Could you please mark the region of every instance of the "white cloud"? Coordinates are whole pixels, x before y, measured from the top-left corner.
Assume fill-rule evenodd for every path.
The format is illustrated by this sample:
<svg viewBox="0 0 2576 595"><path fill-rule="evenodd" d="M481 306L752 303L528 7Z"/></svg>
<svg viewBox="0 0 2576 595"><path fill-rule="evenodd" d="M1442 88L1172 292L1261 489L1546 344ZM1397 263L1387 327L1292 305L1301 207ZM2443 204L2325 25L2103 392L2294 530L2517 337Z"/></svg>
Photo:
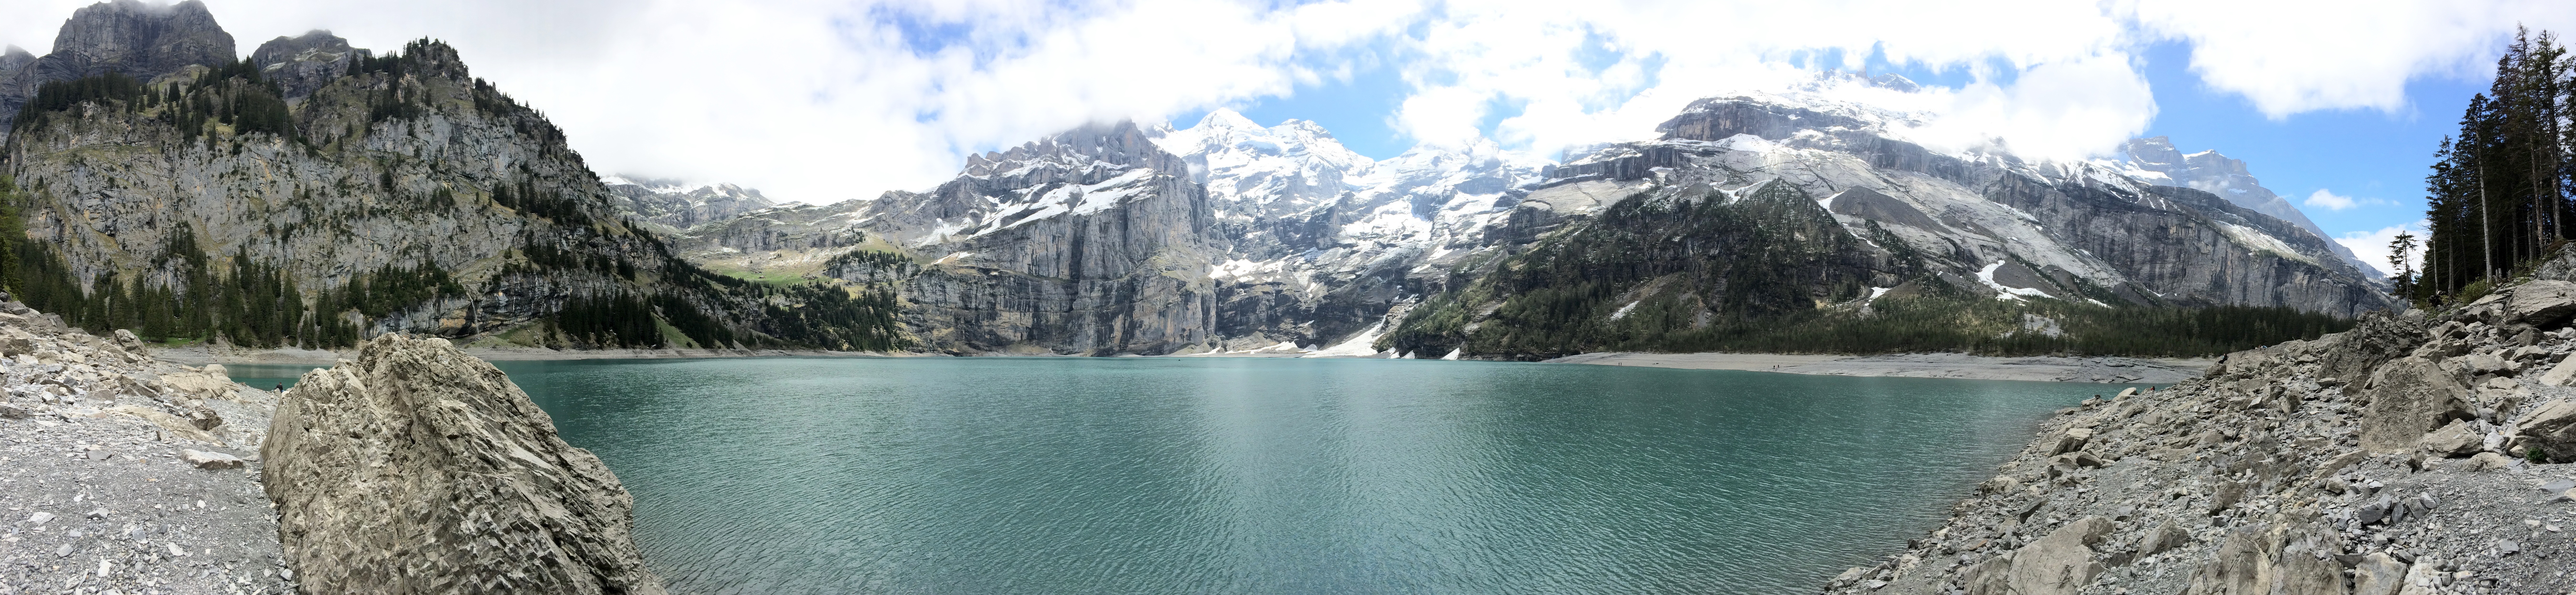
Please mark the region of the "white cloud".
<svg viewBox="0 0 2576 595"><path fill-rule="evenodd" d="M2390 257L2393 253L2390 244L2400 232L2415 235L2417 247L2408 255L2407 264L2420 272L2422 263L2422 242L2429 234L2422 230L2429 229L2429 222L2420 220L2403 225L2387 227L2373 231L2356 231L2346 232L2333 240L2352 251L2359 260L2379 270L2385 275L2393 276L2398 272L2390 265Z"/></svg>
<svg viewBox="0 0 2576 595"><path fill-rule="evenodd" d="M2396 112L2405 108L2404 85L2423 76L2479 80L2492 71L2492 58L2516 24L2562 32L2576 27L2576 13L2558 0L2368 1L2325 6L2307 2L2222 0L2119 0L2113 12L2134 20L2141 31L2156 37L2184 40L2193 45L2192 70L2214 89L2242 94L2270 118L2280 118L2303 111L2362 108Z"/></svg>
<svg viewBox="0 0 2576 595"><path fill-rule="evenodd" d="M1545 155L1567 146L1643 137L1693 99L1727 92L1773 90L1811 79L1816 68L1857 68L1868 55L1916 68L1967 74L1965 84L1908 95L1852 91L1852 97L1942 116L1911 134L1929 144L1962 147L1998 139L2027 157L2104 155L2149 124L2157 110L2137 58L2145 43L2170 39L2194 45L2194 69L2211 87L2242 94L2268 115L2323 109L2402 107L2404 82L2425 76L2477 76L2517 18L2539 28L2576 29L2576 14L2537 0L2387 3L2324 10L2294 2L2010 0L1965 11L1949 4L1879 0L1564 3L1535 1L1351 0L1303 3L1167 0L1061 3L1038 0L636 0L394 2L390 0L207 0L245 55L265 39L324 27L381 52L423 35L451 41L480 75L548 113L600 170L739 182L791 201L826 202L934 184L954 174L967 152L1006 147L1091 121L1162 116L1277 97L1373 67L1393 68L1407 87L1389 124L1422 143L1461 144L1480 136ZM44 53L57 26L86 0L19 0L0 38Z"/></svg>
<svg viewBox="0 0 2576 595"><path fill-rule="evenodd" d="M2348 210L2355 207L2359 204L2351 197L2334 194L2326 189L2318 189L2302 201L2302 205L2315 208L2323 208L2336 211Z"/></svg>

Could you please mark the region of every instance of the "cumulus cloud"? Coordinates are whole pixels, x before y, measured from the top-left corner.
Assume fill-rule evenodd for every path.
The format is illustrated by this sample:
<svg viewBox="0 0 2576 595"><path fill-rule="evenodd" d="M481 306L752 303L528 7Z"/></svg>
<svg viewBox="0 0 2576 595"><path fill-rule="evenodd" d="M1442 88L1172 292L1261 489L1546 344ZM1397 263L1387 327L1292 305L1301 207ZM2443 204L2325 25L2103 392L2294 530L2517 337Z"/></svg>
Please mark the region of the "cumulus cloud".
<svg viewBox="0 0 2576 595"><path fill-rule="evenodd" d="M2351 197L2334 194L2326 189L2318 189L2302 201L2302 205L2315 208L2323 208L2336 211L2347 210L2358 206L2357 202Z"/></svg>
<svg viewBox="0 0 2576 595"><path fill-rule="evenodd" d="M2333 240L2352 251L2359 260L2377 269L2384 275L2394 276L2398 271L2391 266L2390 257L2393 253L2390 244L2401 233L2412 234L2416 239L2417 248L2408 255L2407 265L2420 272L2422 264L2422 241L2428 236L2429 222L2420 220L2403 225L2387 227L2373 231L2359 231L2347 232Z"/></svg>
<svg viewBox="0 0 2576 595"><path fill-rule="evenodd" d="M2266 115L2275 119L2304 111L2334 109L2373 109L2395 112L2405 108L2404 85L2423 76L2477 80L2491 72L2497 44L2518 25L2564 31L2576 26L2576 12L2555 0L2381 1L2328 7L2304 2L2221 0L2119 0L2110 11L2135 23L2138 31L2149 38L2182 40L2192 45L2191 70L2212 88L2242 94Z"/></svg>
<svg viewBox="0 0 2576 595"><path fill-rule="evenodd" d="M2402 106L2404 81L2425 76L2474 76L2516 18L2571 19L2538 0L2396 4L2369 10L2318 10L2293 3L2012 0L1970 11L1943 4L1881 0L1566 3L1529 1L1357 0L1281 3L1252 0L1121 0L1099 4L1036 0L631 0L397 2L389 0L206 0L246 54L262 40L324 27L380 52L424 35L451 41L479 74L549 114L600 170L744 183L786 200L827 202L931 185L954 174L966 153L1006 147L1088 122L1169 115L1276 98L1383 67L1403 81L1389 126L1423 144L1462 146L1489 140L1548 156L1563 148L1644 137L1691 100L1712 95L1775 90L1814 80L1820 68L1858 69L1866 58L1965 76L1965 83L1908 94L1845 88L1839 96L1938 116L1908 134L1929 144L1954 149L1997 142L2027 157L2103 156L2150 124L2157 110L2137 57L2145 44L2166 39L2193 44L2193 69L2212 87L2243 94L2266 113ZM43 52L60 20L86 0L29 0L0 25L0 40Z"/></svg>

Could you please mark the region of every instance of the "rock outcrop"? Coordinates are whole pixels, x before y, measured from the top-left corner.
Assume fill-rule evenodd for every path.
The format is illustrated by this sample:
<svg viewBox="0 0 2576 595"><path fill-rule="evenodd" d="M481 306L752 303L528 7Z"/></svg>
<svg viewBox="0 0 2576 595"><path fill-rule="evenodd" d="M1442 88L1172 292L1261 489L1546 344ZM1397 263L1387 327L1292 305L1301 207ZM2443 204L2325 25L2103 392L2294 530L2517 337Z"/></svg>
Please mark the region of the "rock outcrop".
<svg viewBox="0 0 2576 595"><path fill-rule="evenodd" d="M2168 136L2131 139L2123 145L2123 151L2129 158L2126 163L2137 170L2131 176L2157 184L2185 187L2211 193L2239 206L2272 216L2295 225L2320 239L2332 240L2330 236L2287 200L2259 183L2250 173L2244 161L2227 157L2212 150L2185 155L2173 146ZM2340 244L2329 242L2328 247L2363 274L2375 279L2382 275Z"/></svg>
<svg viewBox="0 0 2576 595"><path fill-rule="evenodd" d="M262 77L279 85L287 102L296 103L349 72L352 61L370 57L369 50L352 47L347 41L326 30L315 30L298 37L278 37L263 44L252 53L250 59L261 71Z"/></svg>
<svg viewBox="0 0 2576 595"><path fill-rule="evenodd" d="M219 26L202 1L188 0L174 4L149 4L136 0L112 0L76 10L57 33L52 53L29 60L0 82L0 135L10 131L21 108L33 97L41 83L73 80L115 71L147 81L194 66L217 65L236 60L234 39ZM0 58L0 66L9 59Z"/></svg>
<svg viewBox="0 0 2576 595"><path fill-rule="evenodd" d="M356 360L308 373L281 400L261 455L267 465L266 490L279 507L280 542L307 593L537 592L583 594L650 594L663 592L661 581L647 570L631 538L631 498L597 457L558 438L549 417L499 370L436 338L418 339L389 334L363 344Z"/></svg>
<svg viewBox="0 0 2576 595"><path fill-rule="evenodd" d="M1950 521L1878 565L1854 568L1828 581L1827 593L2000 594L2061 593L2319 595L2469 593L2562 594L2576 588L2565 563L2576 551L2565 526L2576 522L2576 450L2565 450L2576 422L2576 389L2538 381L2550 371L2576 368L2576 332L2558 306L2562 290L2553 279L2511 284L2488 298L2435 313L2372 314L2352 331L2230 354L2200 377L2167 388L2087 400L2044 422L2028 447L1952 509ZM2108 529L2089 551L2068 547L2067 532L2090 536L2097 526ZM2576 272L2576 256L2551 264Z"/></svg>

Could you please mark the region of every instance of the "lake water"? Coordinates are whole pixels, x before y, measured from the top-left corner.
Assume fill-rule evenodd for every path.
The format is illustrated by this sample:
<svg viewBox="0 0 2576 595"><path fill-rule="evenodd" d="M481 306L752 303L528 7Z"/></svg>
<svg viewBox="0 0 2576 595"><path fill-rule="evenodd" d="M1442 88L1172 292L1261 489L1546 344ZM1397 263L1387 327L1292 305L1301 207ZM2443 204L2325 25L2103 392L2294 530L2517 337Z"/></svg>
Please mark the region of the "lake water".
<svg viewBox="0 0 2576 595"><path fill-rule="evenodd" d="M636 496L637 538L648 559L679 593L1807 593L1847 566L1871 564L1946 518L1946 508L2027 441L2037 419L2106 389L2106 385L1820 376L1555 364L1381 360L1094 358L760 359L500 363L554 419L565 440L598 453ZM304 367L232 366L242 381L268 387Z"/></svg>

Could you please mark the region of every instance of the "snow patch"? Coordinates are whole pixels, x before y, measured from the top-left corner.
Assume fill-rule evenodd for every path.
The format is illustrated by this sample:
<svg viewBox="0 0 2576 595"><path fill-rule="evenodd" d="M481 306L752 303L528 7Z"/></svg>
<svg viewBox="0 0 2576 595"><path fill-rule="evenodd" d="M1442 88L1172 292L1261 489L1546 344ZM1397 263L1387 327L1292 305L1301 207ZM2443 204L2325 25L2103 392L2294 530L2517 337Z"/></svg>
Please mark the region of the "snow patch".
<svg viewBox="0 0 2576 595"><path fill-rule="evenodd" d="M1372 346L1383 331L1386 323L1380 322L1343 342L1301 357L1372 357L1379 354Z"/></svg>
<svg viewBox="0 0 2576 595"><path fill-rule="evenodd" d="M2047 293L2035 289L2010 287L1995 281L1994 274L2005 262L2000 260L1981 269L1977 274L1978 281L1999 292L1997 299L2002 300L2020 301L2025 297L2047 297Z"/></svg>
<svg viewBox="0 0 2576 595"><path fill-rule="evenodd" d="M1453 351L1438 359L1448 361L1455 361L1459 360L1462 354L1463 348L1453 348Z"/></svg>
<svg viewBox="0 0 2576 595"><path fill-rule="evenodd" d="M1642 300L1637 301L1633 301L1621 307L1609 316L1609 320L1615 321L1623 318L1631 312Z"/></svg>

